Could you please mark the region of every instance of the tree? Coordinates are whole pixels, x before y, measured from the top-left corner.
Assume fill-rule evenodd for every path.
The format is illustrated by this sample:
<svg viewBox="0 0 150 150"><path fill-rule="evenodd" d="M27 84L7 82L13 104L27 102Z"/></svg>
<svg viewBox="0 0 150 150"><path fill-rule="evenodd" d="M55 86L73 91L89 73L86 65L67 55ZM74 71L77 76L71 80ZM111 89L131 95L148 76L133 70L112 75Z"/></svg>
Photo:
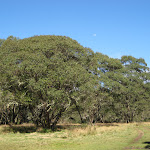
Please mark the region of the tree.
<svg viewBox="0 0 150 150"><path fill-rule="evenodd" d="M144 59L140 58L138 59L131 56L122 56L121 60L119 59L114 59L100 53L95 53L89 48L83 47L76 41L64 36L36 36L24 39L19 39L11 36L4 40L0 41L0 69L0 124L8 124L12 123L19 124L25 122L32 122L47 128L52 128L53 130L63 114L67 119L68 115L71 119L74 112L77 114L73 116L75 121L80 117L80 122L87 122L91 123L98 122L121 122L144 121L150 118L149 112L150 90L150 78L149 69Z"/></svg>
<svg viewBox="0 0 150 150"><path fill-rule="evenodd" d="M58 36L37 36L26 39L20 40L10 37L2 44L0 56L1 58L1 70L0 74L1 78L1 88L5 91L7 90L12 93L16 102L22 105L28 105L28 107L31 112L33 121L38 124L42 124L43 127L50 127L50 124L54 128L62 114L69 106L73 104L77 104L77 99L75 99L76 96L84 93L85 87L89 81L92 76L86 69L86 63L90 56L89 51L70 38L66 37Z"/></svg>

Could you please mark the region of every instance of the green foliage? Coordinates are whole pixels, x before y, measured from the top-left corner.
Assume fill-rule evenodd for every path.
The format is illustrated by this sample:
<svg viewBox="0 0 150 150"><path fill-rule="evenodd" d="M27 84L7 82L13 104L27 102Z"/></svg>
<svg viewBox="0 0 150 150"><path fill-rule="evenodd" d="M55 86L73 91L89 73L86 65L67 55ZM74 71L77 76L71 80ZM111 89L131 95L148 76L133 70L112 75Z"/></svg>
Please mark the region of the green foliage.
<svg viewBox="0 0 150 150"><path fill-rule="evenodd" d="M73 120L78 120L78 113L81 122L127 122L148 120L150 117L148 114L149 110L150 90L150 83L149 85L150 78L149 69L143 58L138 59L131 56L122 56L121 60L110 58L107 56L100 53L94 53L90 48L86 48L82 46L76 41L64 36L36 36L24 39L18 39L10 35L6 40L0 40L0 60L1 58L0 67L0 116L1 124L15 123L18 124L25 122L32 122L47 128L51 127L53 130L62 115L71 119L74 112Z"/></svg>

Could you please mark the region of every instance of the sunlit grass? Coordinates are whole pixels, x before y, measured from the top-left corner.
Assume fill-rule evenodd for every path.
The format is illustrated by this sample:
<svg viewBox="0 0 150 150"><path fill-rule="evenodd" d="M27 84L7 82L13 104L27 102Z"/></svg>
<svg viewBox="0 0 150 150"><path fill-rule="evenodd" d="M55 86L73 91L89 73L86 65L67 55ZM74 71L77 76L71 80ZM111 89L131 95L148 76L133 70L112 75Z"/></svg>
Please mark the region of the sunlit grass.
<svg viewBox="0 0 150 150"><path fill-rule="evenodd" d="M63 126L54 132L50 130L46 129L38 128L32 125L28 125L16 126L13 129L8 126L0 126L0 150L56 150L122 150L128 147L132 148L135 147L142 148L146 148L150 146L149 141L150 143L150 123L140 123L124 124L120 124L113 123L115 124L99 124L91 126L89 125L77 125ZM139 130L144 133L143 137L137 141L138 142L133 143L134 139L138 136L138 132Z"/></svg>

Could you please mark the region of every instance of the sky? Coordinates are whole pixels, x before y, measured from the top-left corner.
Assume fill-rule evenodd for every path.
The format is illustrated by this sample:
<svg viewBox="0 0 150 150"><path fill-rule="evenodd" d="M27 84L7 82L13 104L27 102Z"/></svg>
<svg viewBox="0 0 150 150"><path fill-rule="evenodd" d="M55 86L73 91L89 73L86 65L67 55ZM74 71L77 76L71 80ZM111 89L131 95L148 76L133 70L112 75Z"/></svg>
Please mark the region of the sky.
<svg viewBox="0 0 150 150"><path fill-rule="evenodd" d="M131 55L137 58L144 58L150 68L150 0L23 0L25 1L17 0L0 0L0 12L1 16L0 21L0 38L5 39L9 36L12 35L19 38L25 38L37 35L59 35L68 36L77 41L85 47L89 47L95 52L100 52L114 58L120 58L124 55Z"/></svg>

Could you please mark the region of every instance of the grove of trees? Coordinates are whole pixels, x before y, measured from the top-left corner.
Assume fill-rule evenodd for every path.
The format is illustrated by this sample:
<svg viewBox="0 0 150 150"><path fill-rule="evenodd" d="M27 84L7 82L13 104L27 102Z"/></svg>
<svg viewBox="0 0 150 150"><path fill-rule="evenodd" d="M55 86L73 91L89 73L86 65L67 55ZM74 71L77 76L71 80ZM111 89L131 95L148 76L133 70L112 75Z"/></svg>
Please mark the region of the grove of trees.
<svg viewBox="0 0 150 150"><path fill-rule="evenodd" d="M76 41L64 36L47 36L36 36L23 39L19 39L11 36L6 39L0 39L0 124L9 124L34 123L41 126L54 129L59 120L86 123L90 123L101 122L105 123L110 122L123 122L146 121L150 121L150 72L144 59L131 56L124 56L120 59L109 58L108 56L98 52L94 53L91 49L82 46Z"/></svg>

